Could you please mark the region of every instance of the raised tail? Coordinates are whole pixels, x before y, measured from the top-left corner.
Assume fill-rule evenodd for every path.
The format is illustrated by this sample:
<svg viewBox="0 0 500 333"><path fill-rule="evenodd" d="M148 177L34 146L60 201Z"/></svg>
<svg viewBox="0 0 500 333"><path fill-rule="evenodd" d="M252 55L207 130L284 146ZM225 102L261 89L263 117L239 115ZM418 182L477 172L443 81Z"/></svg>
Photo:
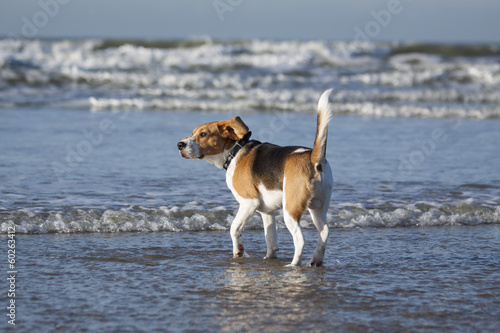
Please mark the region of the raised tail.
<svg viewBox="0 0 500 333"><path fill-rule="evenodd" d="M313 149L311 155L311 162L314 167L315 173L321 173L323 170L323 164L325 161L326 151L328 132L328 125L330 120L333 116L333 112L329 99L331 93L333 89L329 89L324 92L321 96L318 102L317 119L317 128L315 140Z"/></svg>

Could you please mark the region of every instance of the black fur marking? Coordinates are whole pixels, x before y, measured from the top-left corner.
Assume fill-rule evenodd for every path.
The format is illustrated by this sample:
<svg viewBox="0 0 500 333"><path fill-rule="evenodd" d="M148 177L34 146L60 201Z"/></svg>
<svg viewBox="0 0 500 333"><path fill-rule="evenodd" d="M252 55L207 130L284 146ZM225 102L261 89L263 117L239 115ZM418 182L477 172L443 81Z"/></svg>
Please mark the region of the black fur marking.
<svg viewBox="0 0 500 333"><path fill-rule="evenodd" d="M268 143L263 143L255 148L253 153L254 159L252 162L252 172L253 176L260 178L268 190L279 190L283 189L284 169L286 159L296 150L304 147L290 146L283 147Z"/></svg>

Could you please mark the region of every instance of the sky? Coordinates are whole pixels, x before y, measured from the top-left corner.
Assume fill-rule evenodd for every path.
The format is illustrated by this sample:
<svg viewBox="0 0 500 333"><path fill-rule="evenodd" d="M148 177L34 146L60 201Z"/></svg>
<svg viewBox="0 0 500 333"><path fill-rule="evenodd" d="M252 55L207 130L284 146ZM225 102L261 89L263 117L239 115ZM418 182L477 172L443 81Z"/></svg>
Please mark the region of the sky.
<svg viewBox="0 0 500 333"><path fill-rule="evenodd" d="M0 0L0 36L17 38L90 38L166 40L206 37L224 40L252 39L333 40L352 40L463 43L500 43L500 0L255 0L16 0Z"/></svg>

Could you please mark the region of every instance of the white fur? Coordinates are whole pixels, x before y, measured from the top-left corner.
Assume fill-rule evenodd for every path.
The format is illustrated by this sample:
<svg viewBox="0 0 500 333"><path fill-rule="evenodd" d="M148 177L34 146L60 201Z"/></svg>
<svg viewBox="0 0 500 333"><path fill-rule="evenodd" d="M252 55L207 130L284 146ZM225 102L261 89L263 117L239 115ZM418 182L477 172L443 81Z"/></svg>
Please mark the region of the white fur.
<svg viewBox="0 0 500 333"><path fill-rule="evenodd" d="M277 258L276 252L278 251L276 235L276 225L275 221L274 212L269 213L265 213L261 212L264 228L265 238L267 247L267 251L266 255L263 259L272 259Z"/></svg>
<svg viewBox="0 0 500 333"><path fill-rule="evenodd" d="M328 126L329 122L333 116L333 110L331 105L329 101L329 98L333 89L329 89L324 92L321 96L318 102L318 110L317 108L318 116L318 122L319 126L318 128L318 132L316 136L317 138L321 138L322 146L326 143L326 137L328 134ZM323 147L320 148L323 149Z"/></svg>
<svg viewBox="0 0 500 333"><path fill-rule="evenodd" d="M269 213L274 211L282 207L283 191L279 190L269 190L262 184L258 185L259 193L260 204L257 210L262 213Z"/></svg>
<svg viewBox="0 0 500 333"><path fill-rule="evenodd" d="M333 110L329 100L333 89L329 89L324 92L321 96L318 102L318 106L317 108L320 115L320 123L328 125L329 122L333 116ZM320 134L322 134L321 131Z"/></svg>
<svg viewBox="0 0 500 333"><path fill-rule="evenodd" d="M245 199L241 197L238 193L234 188L232 181L234 176L234 172L236 167L236 165L234 158L229 165L226 172L226 183L228 187L231 191L236 200L241 204Z"/></svg>
<svg viewBox="0 0 500 333"><path fill-rule="evenodd" d="M222 154L213 155L209 155L204 157L204 159L210 163L214 164L217 168L222 169L227 158L229 154L229 150L226 150L221 153Z"/></svg>
<svg viewBox="0 0 500 333"><path fill-rule="evenodd" d="M194 159L198 159L200 156L200 147L193 136L187 138L182 140L186 145L184 149L182 150L181 154L184 154L187 158Z"/></svg>
<svg viewBox="0 0 500 333"><path fill-rule="evenodd" d="M312 149L306 148L298 148L291 153L293 154L298 154L310 151Z"/></svg>

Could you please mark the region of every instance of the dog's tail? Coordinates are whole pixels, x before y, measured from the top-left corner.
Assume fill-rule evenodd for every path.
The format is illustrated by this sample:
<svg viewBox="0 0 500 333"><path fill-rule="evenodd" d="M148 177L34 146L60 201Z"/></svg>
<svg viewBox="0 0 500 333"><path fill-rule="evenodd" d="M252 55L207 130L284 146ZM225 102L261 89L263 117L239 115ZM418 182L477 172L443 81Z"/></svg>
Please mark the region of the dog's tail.
<svg viewBox="0 0 500 333"><path fill-rule="evenodd" d="M326 151L328 132L328 126L329 122L333 116L333 112L331 104L329 102L329 98L331 93L333 89L329 89L324 92L321 96L318 103L317 118L317 130L313 149L311 155L311 162L314 168L316 174L321 173L323 169L323 164L325 161Z"/></svg>

